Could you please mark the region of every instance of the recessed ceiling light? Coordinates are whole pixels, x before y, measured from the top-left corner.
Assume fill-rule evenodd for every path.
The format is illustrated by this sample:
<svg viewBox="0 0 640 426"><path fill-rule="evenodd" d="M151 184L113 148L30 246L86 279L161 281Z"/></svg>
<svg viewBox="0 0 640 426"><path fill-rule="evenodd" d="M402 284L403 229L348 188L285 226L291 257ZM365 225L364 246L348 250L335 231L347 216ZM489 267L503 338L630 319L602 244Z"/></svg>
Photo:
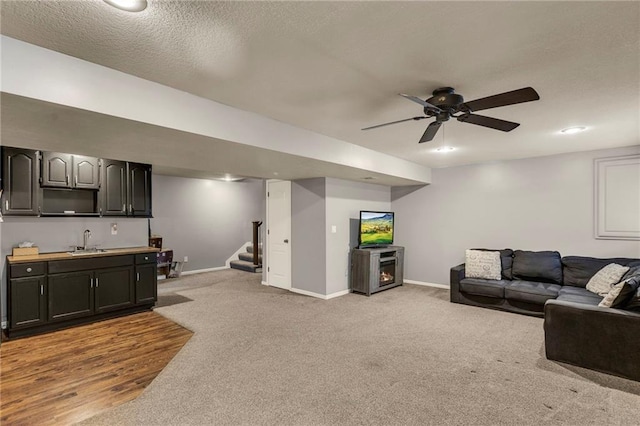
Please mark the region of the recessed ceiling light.
<svg viewBox="0 0 640 426"><path fill-rule="evenodd" d="M577 126L575 127L566 128L560 131L563 134L574 134L582 132L586 130L587 128L583 126Z"/></svg>
<svg viewBox="0 0 640 426"><path fill-rule="evenodd" d="M125 11L134 12L139 12L147 8L147 0L103 0L108 4L112 6Z"/></svg>
<svg viewBox="0 0 640 426"><path fill-rule="evenodd" d="M445 146L434 149L437 152L444 153L453 151L456 148L449 146Z"/></svg>

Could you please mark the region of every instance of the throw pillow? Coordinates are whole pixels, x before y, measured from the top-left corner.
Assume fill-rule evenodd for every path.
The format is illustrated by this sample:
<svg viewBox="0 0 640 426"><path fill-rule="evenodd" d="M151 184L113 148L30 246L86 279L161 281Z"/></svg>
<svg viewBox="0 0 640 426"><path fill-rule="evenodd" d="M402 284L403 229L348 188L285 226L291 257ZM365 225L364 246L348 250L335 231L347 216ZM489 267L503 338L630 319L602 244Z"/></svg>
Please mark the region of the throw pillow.
<svg viewBox="0 0 640 426"><path fill-rule="evenodd" d="M587 284L586 289L603 297L607 295L613 285L619 282L624 275L630 268L613 263L611 263L601 269L591 278Z"/></svg>
<svg viewBox="0 0 640 426"><path fill-rule="evenodd" d="M637 280L639 284L637 289L635 293L632 295L630 299L624 307L624 309L636 311L640 311L640 274L639 276L632 277Z"/></svg>
<svg viewBox="0 0 640 426"><path fill-rule="evenodd" d="M638 277L631 277L614 285L598 306L615 308L624 307L627 303L635 294L639 284Z"/></svg>
<svg viewBox="0 0 640 426"><path fill-rule="evenodd" d="M555 251L541 251L537 252L529 251L516 250L514 254L512 270L513 279L518 280L562 284L563 273L560 253Z"/></svg>
<svg viewBox="0 0 640 426"><path fill-rule="evenodd" d="M479 278L493 280L501 280L501 269L500 252L494 251L466 250L465 269L465 277L472 278Z"/></svg>
<svg viewBox="0 0 640 426"><path fill-rule="evenodd" d="M513 250L509 249L499 249L474 248L471 250L490 251L497 251L500 253L502 274L502 279L508 280L512 280L513 277L512 274Z"/></svg>

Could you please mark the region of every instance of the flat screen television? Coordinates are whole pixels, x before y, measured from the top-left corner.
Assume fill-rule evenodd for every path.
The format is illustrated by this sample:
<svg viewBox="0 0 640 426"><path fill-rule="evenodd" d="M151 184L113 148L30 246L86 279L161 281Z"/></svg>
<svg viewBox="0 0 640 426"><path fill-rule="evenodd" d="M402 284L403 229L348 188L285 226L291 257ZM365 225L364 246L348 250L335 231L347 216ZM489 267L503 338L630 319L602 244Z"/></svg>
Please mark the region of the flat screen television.
<svg viewBox="0 0 640 426"><path fill-rule="evenodd" d="M364 211L360 211L359 226L359 248L372 247L383 247L393 244L394 236L394 212Z"/></svg>

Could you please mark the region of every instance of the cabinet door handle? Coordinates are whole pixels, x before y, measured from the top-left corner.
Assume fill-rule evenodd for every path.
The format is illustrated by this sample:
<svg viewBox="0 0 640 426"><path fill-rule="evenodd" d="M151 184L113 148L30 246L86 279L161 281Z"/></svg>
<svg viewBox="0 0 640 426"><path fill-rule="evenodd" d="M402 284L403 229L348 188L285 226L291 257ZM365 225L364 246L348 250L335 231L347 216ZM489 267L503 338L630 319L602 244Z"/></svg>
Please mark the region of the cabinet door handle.
<svg viewBox="0 0 640 426"><path fill-rule="evenodd" d="M77 188L78 184L78 176L76 175L74 179L75 179L75 185Z"/></svg>
<svg viewBox="0 0 640 426"><path fill-rule="evenodd" d="M30 267L29 266L26 270L26 272L30 273L31 271L32 273L32 268Z"/></svg>
<svg viewBox="0 0 640 426"><path fill-rule="evenodd" d="M129 213L133 213L133 211L132 204L129 204Z"/></svg>
<svg viewBox="0 0 640 426"><path fill-rule="evenodd" d="M92 277L90 280L91 289L92 288L94 287L94 281Z"/></svg>
<svg viewBox="0 0 640 426"><path fill-rule="evenodd" d="M126 206L124 203L122 206L122 212L125 212L126 210Z"/></svg>
<svg viewBox="0 0 640 426"><path fill-rule="evenodd" d="M95 280L95 287L98 288L99 286L99 280L97 277Z"/></svg>
<svg viewBox="0 0 640 426"><path fill-rule="evenodd" d="M69 185L69 175L67 175L66 178L66 185Z"/></svg>
<svg viewBox="0 0 640 426"><path fill-rule="evenodd" d="M9 199L5 200L5 210L8 211L9 209L9 200L7 200Z"/></svg>
<svg viewBox="0 0 640 426"><path fill-rule="evenodd" d="M40 287L40 291L41 297L44 293L44 291L43 284L41 284Z"/></svg>
<svg viewBox="0 0 640 426"><path fill-rule="evenodd" d="M136 275L136 281L140 281L140 274L139 271Z"/></svg>

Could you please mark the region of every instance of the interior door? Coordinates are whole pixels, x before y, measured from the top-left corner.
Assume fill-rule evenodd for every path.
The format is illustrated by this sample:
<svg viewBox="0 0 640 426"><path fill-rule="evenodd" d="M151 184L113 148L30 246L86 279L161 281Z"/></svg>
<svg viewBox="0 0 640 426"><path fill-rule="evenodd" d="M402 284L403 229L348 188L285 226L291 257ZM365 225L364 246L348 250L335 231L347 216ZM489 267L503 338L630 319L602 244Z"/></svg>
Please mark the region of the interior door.
<svg viewBox="0 0 640 426"><path fill-rule="evenodd" d="M269 285L285 289L291 289L291 183L288 181L267 181L267 239L268 246L267 255L267 281Z"/></svg>

